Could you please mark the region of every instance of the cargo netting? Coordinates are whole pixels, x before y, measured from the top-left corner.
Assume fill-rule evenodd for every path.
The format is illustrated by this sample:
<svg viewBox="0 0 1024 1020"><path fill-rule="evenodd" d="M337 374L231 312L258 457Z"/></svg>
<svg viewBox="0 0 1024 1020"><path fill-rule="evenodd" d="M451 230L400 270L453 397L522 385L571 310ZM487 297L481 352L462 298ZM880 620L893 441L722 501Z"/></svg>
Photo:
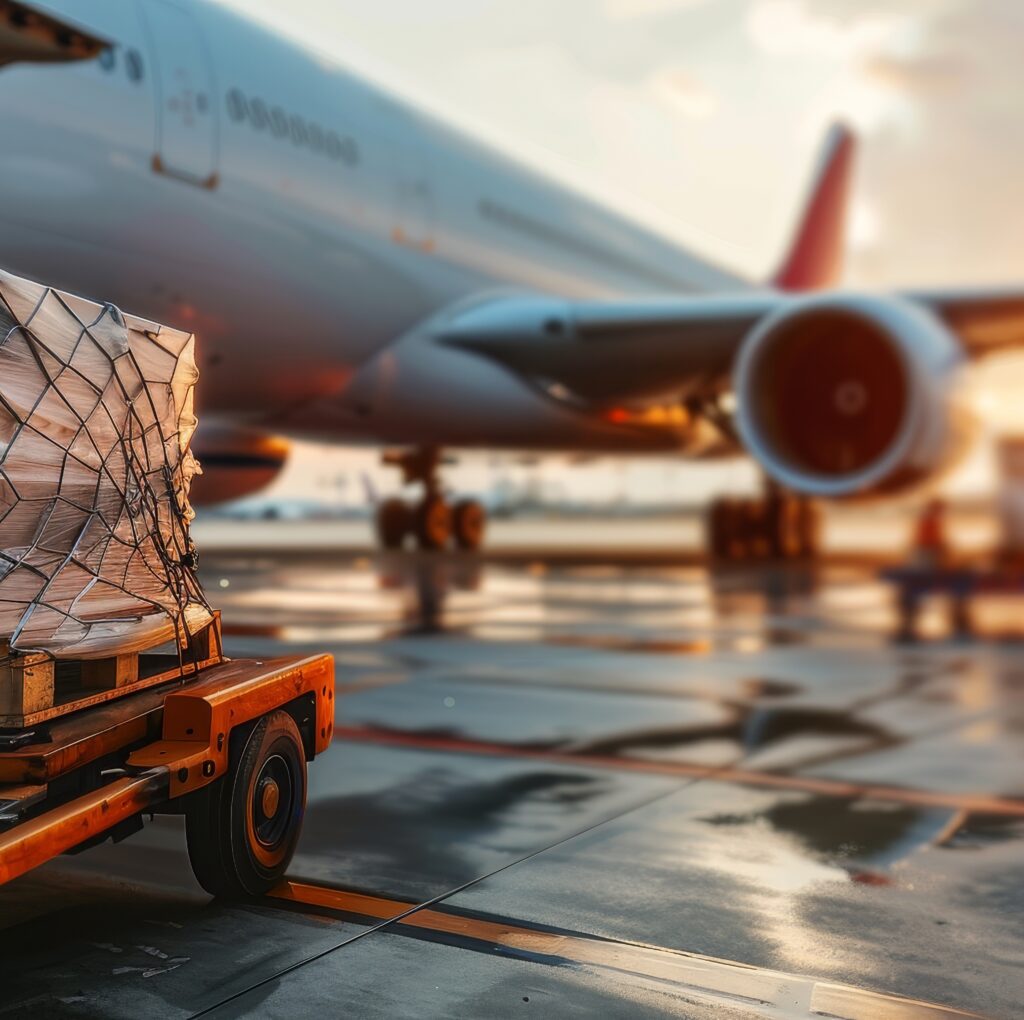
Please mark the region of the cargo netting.
<svg viewBox="0 0 1024 1020"><path fill-rule="evenodd" d="M101 305L0 272L0 650L47 653L58 658L93 658L140 650L174 639L181 645L213 617L198 581L189 527L193 516L188 497L192 478L199 468L188 447L196 425L193 402L197 377L194 336L126 315L111 305Z"/></svg>

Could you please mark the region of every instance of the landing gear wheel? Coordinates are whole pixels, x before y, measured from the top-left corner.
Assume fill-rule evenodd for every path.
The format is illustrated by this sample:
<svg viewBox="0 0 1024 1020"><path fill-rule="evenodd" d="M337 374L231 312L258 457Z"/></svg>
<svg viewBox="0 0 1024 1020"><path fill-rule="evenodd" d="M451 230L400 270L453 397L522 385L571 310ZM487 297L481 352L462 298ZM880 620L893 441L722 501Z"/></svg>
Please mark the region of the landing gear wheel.
<svg viewBox="0 0 1024 1020"><path fill-rule="evenodd" d="M736 561L744 559L747 554L746 531L746 510L745 501L729 498L715 500L711 510L709 525L712 552L715 558L721 561Z"/></svg>
<svg viewBox="0 0 1024 1020"><path fill-rule="evenodd" d="M260 719L240 749L237 762L226 775L185 799L187 851L199 885L214 896L233 898L259 896L269 891L283 878L294 851L303 821L307 789L306 762L301 736L292 717L284 711L276 711Z"/></svg>
<svg viewBox="0 0 1024 1020"><path fill-rule="evenodd" d="M809 560L817 558L821 548L821 538L823 527L823 518L821 505L810 499L801 499L799 507L799 512L800 555Z"/></svg>
<svg viewBox="0 0 1024 1020"><path fill-rule="evenodd" d="M413 523L411 510L403 500L396 498L390 498L379 504L376 517L376 528L379 541L383 548L392 550L400 548L403 544L407 535L411 532Z"/></svg>
<svg viewBox="0 0 1024 1020"><path fill-rule="evenodd" d="M768 500L766 516L768 551L771 558L776 560L785 561L797 559L804 555L804 501L787 495Z"/></svg>
<svg viewBox="0 0 1024 1020"><path fill-rule="evenodd" d="M735 562L761 560L791 561L801 559L813 560L818 554L820 545L821 511L818 504L809 499L787 494L767 498L737 499L724 498L715 500L709 510L707 532L709 550L714 560Z"/></svg>
<svg viewBox="0 0 1024 1020"><path fill-rule="evenodd" d="M478 550L482 544L486 528L486 512L482 504L475 500L467 499L457 503L452 514L455 540L459 548L466 550Z"/></svg>
<svg viewBox="0 0 1024 1020"><path fill-rule="evenodd" d="M712 503L707 515L707 542L712 558L719 561L728 558L728 529L730 521L730 511L725 499L715 499Z"/></svg>
<svg viewBox="0 0 1024 1020"><path fill-rule="evenodd" d="M743 546L741 557L747 560L766 560L770 555L769 518L768 506L765 500L752 498L742 500L742 522L740 530Z"/></svg>
<svg viewBox="0 0 1024 1020"><path fill-rule="evenodd" d="M427 496L416 510L416 538L421 549L436 550L444 548L450 540L452 533L452 514L450 506L439 496Z"/></svg>

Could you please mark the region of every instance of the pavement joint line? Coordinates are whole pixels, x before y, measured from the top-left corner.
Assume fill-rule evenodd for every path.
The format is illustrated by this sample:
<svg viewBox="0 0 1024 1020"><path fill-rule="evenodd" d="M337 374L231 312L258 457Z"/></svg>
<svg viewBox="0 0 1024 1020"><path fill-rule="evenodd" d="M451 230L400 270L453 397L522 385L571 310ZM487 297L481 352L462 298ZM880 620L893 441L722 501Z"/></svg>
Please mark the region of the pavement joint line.
<svg viewBox="0 0 1024 1020"><path fill-rule="evenodd" d="M931 791L908 787L891 786L739 768L737 764L722 766L581 754L543 749L518 747L513 745L354 727L342 727L335 730L334 741L405 747L409 749L535 760L572 767L593 768L684 778L706 779L841 798L870 799L921 807L944 808L972 813L1024 818L1024 800L983 794Z"/></svg>
<svg viewBox="0 0 1024 1020"><path fill-rule="evenodd" d="M573 767L590 767L644 772L683 781L627 806L581 829L416 905L391 900L400 913L388 917L217 1002L192 1015L196 1018L209 1015L364 937L394 926L430 928L416 919L421 915L458 916L430 909L510 869L628 815L681 792L703 780L726 781L773 786L854 798L863 797L1024 817L1024 801L980 796L933 793L896 787L878 787L740 769L746 751L725 766L700 766L559 752L479 742L434 738L361 728L342 728L336 732L336 739L392 744L430 750L457 751L502 757L532 758ZM829 1015L857 1020L910 1020L977 1016L950 1008L867 992L849 986L780 974L785 981L803 981L810 996L808 1014ZM716 995L751 1004L764 1001L723 989ZM670 955L674 950L620 943L633 949ZM751 969L742 964L713 960L723 967ZM602 940L570 933L589 945ZM866 1006L866 1012L849 1001L852 996ZM615 968L636 975L636 966ZM592 965L609 967L608 962L593 961ZM676 980L643 974L657 980ZM703 960L683 953L685 959Z"/></svg>
<svg viewBox="0 0 1024 1020"><path fill-rule="evenodd" d="M671 948L571 932L545 930L520 922L496 920L426 907L410 909L412 904L343 889L286 881L268 896L285 904L362 917L389 918L399 927L412 928L470 950L485 951L503 950L515 956L601 968L665 982L719 1002L723 997L750 1006L783 1009L803 1008L806 1016L826 1015L843 1020L933 1020L978 1016L952 1007L910 999L807 976L791 974ZM400 922L392 915L403 908Z"/></svg>
<svg viewBox="0 0 1024 1020"><path fill-rule="evenodd" d="M308 965L312 964L357 941L392 925L400 923L413 914L436 905L515 867L597 829L676 794L697 782L695 778L653 794L601 818L546 845L528 852L491 871L475 877L453 888L440 893L403 911L318 952L291 964L239 991L191 1015L189 1020L211 1015L234 1002Z"/></svg>
<svg viewBox="0 0 1024 1020"><path fill-rule="evenodd" d="M629 815L682 792L702 780L720 780L739 775L773 779L799 779L741 770L737 767L745 756L740 754L731 765L700 767L688 766L659 774L686 780L625 807L549 844L531 851L499 867L417 904L408 905L404 910L286 967L191 1015L189 1020L211 1015L247 996L366 937L396 925L408 924L408 919L526 862ZM978 1016L942 1006L862 992L852 987L821 982L812 986L807 1015L831 1015L843 1020L941 1020L945 1018ZM456 742L457 749L495 756L520 756L570 765L587 765L594 757L514 748L509 745ZM409 735L353 728L335 730L335 740L353 739L369 742L389 742L412 747ZM837 1013L836 1009L849 1007L850 994L870 996L871 1012ZM845 796L876 796L870 791L887 789L824 781L831 788L840 787L852 791ZM452 741L425 737L431 749L450 750ZM629 766L660 766L672 764L625 760ZM624 760L598 760L605 762L595 767L618 768ZM1013 813L1024 817L1024 802L1006 802L1014 807ZM917 792L891 788L895 792ZM401 908L403 901L391 901ZM915 1012L905 1012L908 1004ZM655 768L643 768L648 772L655 772ZM957 810L969 810L961 805Z"/></svg>

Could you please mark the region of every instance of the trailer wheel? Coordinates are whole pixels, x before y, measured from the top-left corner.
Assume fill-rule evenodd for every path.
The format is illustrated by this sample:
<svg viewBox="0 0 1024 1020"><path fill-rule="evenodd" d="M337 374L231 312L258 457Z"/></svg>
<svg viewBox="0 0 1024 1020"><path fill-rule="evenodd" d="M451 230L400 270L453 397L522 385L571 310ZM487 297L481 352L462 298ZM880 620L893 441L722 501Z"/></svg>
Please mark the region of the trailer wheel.
<svg viewBox="0 0 1024 1020"><path fill-rule="evenodd" d="M186 801L186 834L189 857L198 882L212 895L233 898L265 894L282 879L293 855L303 820L307 790L306 761L301 736L292 717L284 711L276 711L262 718L248 736L232 769L220 779L193 794Z"/></svg>

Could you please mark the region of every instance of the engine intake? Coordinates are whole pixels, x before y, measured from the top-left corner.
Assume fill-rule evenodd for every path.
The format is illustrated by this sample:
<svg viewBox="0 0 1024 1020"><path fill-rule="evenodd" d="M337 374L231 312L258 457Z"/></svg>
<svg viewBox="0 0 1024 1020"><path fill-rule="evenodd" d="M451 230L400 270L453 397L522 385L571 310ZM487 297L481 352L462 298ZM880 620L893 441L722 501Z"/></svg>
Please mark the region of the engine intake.
<svg viewBox="0 0 1024 1020"><path fill-rule="evenodd" d="M842 498L888 494L918 485L953 465L965 448L971 432L958 381L965 356L956 338L926 310L900 299L851 295L825 295L789 305L760 324L743 345L734 376L739 431L747 447L769 475L787 487L809 495Z"/></svg>

